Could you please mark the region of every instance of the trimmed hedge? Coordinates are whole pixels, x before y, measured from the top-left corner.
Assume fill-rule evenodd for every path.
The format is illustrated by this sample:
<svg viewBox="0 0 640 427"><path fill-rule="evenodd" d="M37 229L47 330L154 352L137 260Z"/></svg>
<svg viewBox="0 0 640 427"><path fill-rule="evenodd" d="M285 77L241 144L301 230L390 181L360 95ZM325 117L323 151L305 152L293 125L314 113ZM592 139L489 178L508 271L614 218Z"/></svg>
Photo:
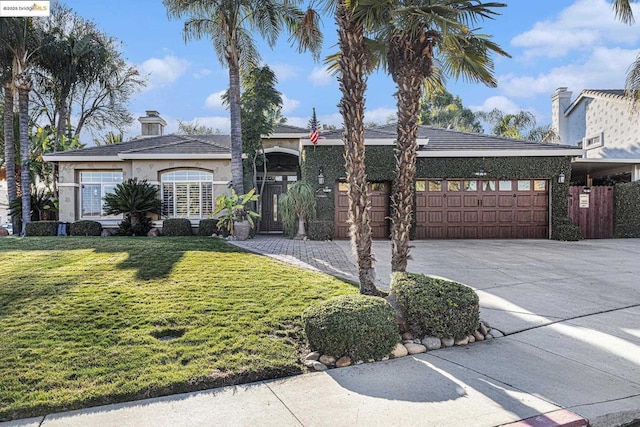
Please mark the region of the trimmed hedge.
<svg viewBox="0 0 640 427"><path fill-rule="evenodd" d="M163 221L163 227L162 234L169 237L186 236L192 236L193 234L190 220L183 218L171 218Z"/></svg>
<svg viewBox="0 0 640 427"><path fill-rule="evenodd" d="M37 221L35 222L31 222L26 224L26 236L32 237L33 236L57 236L58 225L58 221Z"/></svg>
<svg viewBox="0 0 640 427"><path fill-rule="evenodd" d="M311 348L324 354L333 355L337 357L348 355L354 360L361 360L380 359L388 355L399 341L396 313L389 303L382 298L357 294L336 297L307 308L302 315L306 335Z"/></svg>
<svg viewBox="0 0 640 427"><path fill-rule="evenodd" d="M553 229L551 238L552 240L567 241L578 241L583 239L582 233L580 227L572 222L570 218L566 217L562 217L556 221L556 225Z"/></svg>
<svg viewBox="0 0 640 427"><path fill-rule="evenodd" d="M472 333L479 327L479 299L474 290L460 283L428 277L422 274L404 273L393 273L391 288L395 292L397 301L403 309L405 318L419 335L429 335L441 338L453 337L460 338Z"/></svg>
<svg viewBox="0 0 640 427"><path fill-rule="evenodd" d="M72 223L69 227L69 234L72 236L100 236L102 231L102 226L99 222L95 221L87 220L82 220Z"/></svg>
<svg viewBox="0 0 640 427"><path fill-rule="evenodd" d="M615 184L614 203L614 237L623 238L635 238L640 237L640 215L637 214L640 210L640 182L632 182L628 183Z"/></svg>
<svg viewBox="0 0 640 427"><path fill-rule="evenodd" d="M311 240L328 240L332 239L334 231L334 225L333 221L313 220L308 222L308 235Z"/></svg>
<svg viewBox="0 0 640 427"><path fill-rule="evenodd" d="M198 232L198 236L211 236L214 234L218 234L219 232L217 225L218 221L217 219L203 219L199 221Z"/></svg>

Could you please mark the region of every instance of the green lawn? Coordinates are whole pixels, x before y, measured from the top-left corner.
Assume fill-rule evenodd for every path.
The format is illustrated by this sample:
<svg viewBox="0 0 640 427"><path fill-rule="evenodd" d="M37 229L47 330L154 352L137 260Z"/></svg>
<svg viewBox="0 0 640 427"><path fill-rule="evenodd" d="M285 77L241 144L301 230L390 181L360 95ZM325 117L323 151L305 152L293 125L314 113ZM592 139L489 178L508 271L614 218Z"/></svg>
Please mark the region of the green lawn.
<svg viewBox="0 0 640 427"><path fill-rule="evenodd" d="M268 258L246 253L213 238L33 238L0 238L0 420L39 415L51 412L277 377L302 372L298 356L305 350L299 314L311 303L337 295L358 292L355 287L331 277L284 265Z"/></svg>

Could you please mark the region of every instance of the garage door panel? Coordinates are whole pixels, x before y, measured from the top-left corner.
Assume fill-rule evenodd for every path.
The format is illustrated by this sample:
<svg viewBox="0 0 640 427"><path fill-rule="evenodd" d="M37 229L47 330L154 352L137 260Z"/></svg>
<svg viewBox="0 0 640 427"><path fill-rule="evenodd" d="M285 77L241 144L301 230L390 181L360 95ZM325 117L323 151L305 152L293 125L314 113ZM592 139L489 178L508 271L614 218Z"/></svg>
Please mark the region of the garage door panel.
<svg viewBox="0 0 640 427"><path fill-rule="evenodd" d="M370 223L372 230L372 234L374 238L389 238L389 227L390 187L389 183L369 183L368 188L370 195L371 206L370 213ZM335 212L335 238L349 238L349 228L347 224L348 216L348 197L345 185L338 183L335 190L336 191L335 202L336 207Z"/></svg>
<svg viewBox="0 0 640 427"><path fill-rule="evenodd" d="M445 180L425 181L416 197L416 238L548 238L548 183L544 180L482 180L472 181L477 185L467 186L464 180Z"/></svg>

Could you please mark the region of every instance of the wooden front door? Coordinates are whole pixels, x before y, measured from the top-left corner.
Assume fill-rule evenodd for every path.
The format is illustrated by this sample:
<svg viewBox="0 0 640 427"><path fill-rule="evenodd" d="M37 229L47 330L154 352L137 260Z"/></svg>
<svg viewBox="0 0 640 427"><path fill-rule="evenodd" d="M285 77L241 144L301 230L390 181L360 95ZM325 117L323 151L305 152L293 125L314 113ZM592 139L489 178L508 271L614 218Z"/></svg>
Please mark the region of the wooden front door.
<svg viewBox="0 0 640 427"><path fill-rule="evenodd" d="M583 237L588 239L605 238L613 238L614 231L613 220L614 194L614 187L610 186L597 186L593 187L574 186L570 187L569 210L569 216L573 222L580 227Z"/></svg>
<svg viewBox="0 0 640 427"><path fill-rule="evenodd" d="M279 233L283 232L282 218L278 210L278 201L282 194L286 193L288 182L269 182L265 183L264 194L262 198L262 205L260 223L260 232L267 233Z"/></svg>
<svg viewBox="0 0 640 427"><path fill-rule="evenodd" d="M548 238L549 223L548 206L549 193L548 181L528 179L522 180L495 180L454 179L450 180L416 180L416 239L448 239L505 238Z"/></svg>
<svg viewBox="0 0 640 427"><path fill-rule="evenodd" d="M391 187L389 182L375 182L368 183L371 203L370 218L370 224L372 231L372 237L378 239L388 239L390 234L389 208L390 206L390 189ZM346 183L338 183L335 199L335 238L340 239L344 239L349 238L348 209L349 203Z"/></svg>

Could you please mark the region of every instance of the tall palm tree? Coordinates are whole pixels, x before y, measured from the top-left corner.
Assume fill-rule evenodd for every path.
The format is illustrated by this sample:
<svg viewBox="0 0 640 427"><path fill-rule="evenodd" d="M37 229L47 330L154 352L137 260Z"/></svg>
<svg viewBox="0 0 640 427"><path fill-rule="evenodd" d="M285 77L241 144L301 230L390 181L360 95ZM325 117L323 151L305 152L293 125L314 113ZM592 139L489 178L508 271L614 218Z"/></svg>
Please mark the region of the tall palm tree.
<svg viewBox="0 0 640 427"><path fill-rule="evenodd" d="M631 3L638 0L612 0L612 6L615 12L617 18L622 22L628 24L632 24L635 22L632 9L631 8Z"/></svg>
<svg viewBox="0 0 640 427"><path fill-rule="evenodd" d="M318 28L319 17L315 11L311 8L305 13L296 6L297 1L285 0L164 0L169 17L176 18L188 17L183 29L183 34L185 41L207 37L211 40L220 62L229 68L229 105L231 125L232 185L237 194L244 194L243 177L240 95L241 91L241 74L246 73L259 62L260 56L251 33L256 33L267 41L270 46L274 46L283 27L291 32L293 40L297 41L299 51L309 50L317 56L321 43L321 34Z"/></svg>
<svg viewBox="0 0 640 427"><path fill-rule="evenodd" d="M640 54L639 54L629 68L626 78L625 87L626 95L632 98L636 101L640 100ZM636 0L613 0L612 5L617 19L626 24L632 25L635 21L631 7L631 3L638 1Z"/></svg>
<svg viewBox="0 0 640 427"><path fill-rule="evenodd" d="M487 35L475 33L472 26L484 19L491 19L498 13L492 9L507 6L502 3L491 2L483 3L479 0L439 0L394 0L381 3L378 15L387 18L380 21L385 23L376 33L377 39L387 45L386 66L397 87L396 95L398 111L395 190L392 197L392 271L405 271L409 255L409 242L414 200L413 186L416 168L417 136L420 103L426 82L442 75L449 75L455 78L462 77L472 82L481 82L493 88L497 84L493 75L492 53L508 56L498 45L490 41Z"/></svg>
<svg viewBox="0 0 640 427"><path fill-rule="evenodd" d="M368 295L379 295L383 294L375 285L374 257L372 251L372 232L370 222L370 198L365 166L364 110L368 76L374 67L376 59L365 36L365 28L378 23L378 17L368 13L375 10L356 0L324 0L327 11L334 11L338 34L338 44L340 52L327 58L327 62L331 64L330 69L337 72L339 84L342 95L339 106L343 121L343 132L342 136L345 152L345 166L349 205L348 212L349 217L351 246L356 258L360 288L360 293Z"/></svg>
<svg viewBox="0 0 640 427"><path fill-rule="evenodd" d="M16 172L16 158L14 130L14 95L12 75L11 70L13 57L11 51L4 45L0 47L0 80L2 81L4 94L3 114L4 148L4 161L6 173L8 196L8 203L11 204L17 197ZM13 230L17 230L17 218L12 217ZM0 21L0 26L2 25L2 21Z"/></svg>
<svg viewBox="0 0 640 427"><path fill-rule="evenodd" d="M30 182L30 171L29 167L30 157L30 142L28 134L29 116L29 93L32 88L32 72L35 56L41 47L40 38L41 34L39 26L34 25L33 18L8 18L2 22L0 30L0 42L10 51L12 59L12 81L18 94L19 133L20 147L20 161L21 171L20 178L22 197L22 229L21 234L25 235L26 225L30 220L31 205Z"/></svg>

